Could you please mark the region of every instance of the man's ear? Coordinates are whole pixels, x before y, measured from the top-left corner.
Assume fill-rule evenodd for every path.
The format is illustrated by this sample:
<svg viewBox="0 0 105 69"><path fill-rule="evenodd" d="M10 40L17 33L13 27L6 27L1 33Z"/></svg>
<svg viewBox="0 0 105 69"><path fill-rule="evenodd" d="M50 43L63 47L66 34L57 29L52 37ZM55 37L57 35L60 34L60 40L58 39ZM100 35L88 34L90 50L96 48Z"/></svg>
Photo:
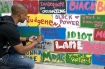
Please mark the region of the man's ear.
<svg viewBox="0 0 105 69"><path fill-rule="evenodd" d="M21 12L18 12L17 16L20 18L21 18Z"/></svg>

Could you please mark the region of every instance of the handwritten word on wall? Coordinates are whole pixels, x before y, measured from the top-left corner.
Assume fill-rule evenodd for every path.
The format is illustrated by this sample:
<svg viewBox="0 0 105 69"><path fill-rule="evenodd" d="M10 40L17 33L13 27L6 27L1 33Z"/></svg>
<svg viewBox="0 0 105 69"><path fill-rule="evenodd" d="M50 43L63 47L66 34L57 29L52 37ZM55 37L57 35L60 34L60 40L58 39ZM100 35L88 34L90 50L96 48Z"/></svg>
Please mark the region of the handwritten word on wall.
<svg viewBox="0 0 105 69"><path fill-rule="evenodd" d="M82 52L85 52L93 54L98 54L96 55L101 54L105 54L105 43L98 42L94 42L82 41L83 48Z"/></svg>
<svg viewBox="0 0 105 69"><path fill-rule="evenodd" d="M13 3L15 4L16 3L20 3L24 5L28 8L28 13L30 14L34 14L38 13L38 0L32 0L34 1L26 0L22 1L16 0L18 1L14 0Z"/></svg>
<svg viewBox="0 0 105 69"><path fill-rule="evenodd" d="M89 65L91 64L91 56L93 55L89 54L85 54L73 53L66 53L66 63L76 64L80 64Z"/></svg>
<svg viewBox="0 0 105 69"><path fill-rule="evenodd" d="M66 15L60 14L53 14L53 27L56 27L60 24L61 27L80 27L80 15L70 15L64 14ZM58 23L58 25L55 25L54 22Z"/></svg>
<svg viewBox="0 0 105 69"><path fill-rule="evenodd" d="M43 53L41 52L43 51L38 51L32 50L30 51L25 54L25 55L30 58L36 62L41 62L41 57Z"/></svg>
<svg viewBox="0 0 105 69"><path fill-rule="evenodd" d="M46 42L42 42L35 46L34 50L41 50L42 51L47 50L54 51L53 48L53 41L49 40L44 41Z"/></svg>
<svg viewBox="0 0 105 69"><path fill-rule="evenodd" d="M90 0L86 1L80 1L70 0L72 1L68 0L67 3L67 13L74 14L94 14L95 12L96 1L88 1Z"/></svg>
<svg viewBox="0 0 105 69"><path fill-rule="evenodd" d="M0 0L0 14L3 13L10 13L11 11L12 1L2 0Z"/></svg>
<svg viewBox="0 0 105 69"><path fill-rule="evenodd" d="M42 14L28 14L28 26L38 26L47 27L51 27L52 25L52 15Z"/></svg>
<svg viewBox="0 0 105 69"><path fill-rule="evenodd" d="M75 41L63 40L55 40L54 43L54 51L65 52L79 52L77 51L83 49L83 47L81 45L81 41Z"/></svg>
<svg viewBox="0 0 105 69"><path fill-rule="evenodd" d="M91 29L88 28L89 29L85 28L66 28L66 38L70 40L78 40L91 41L93 40L93 31L95 30Z"/></svg>
<svg viewBox="0 0 105 69"><path fill-rule="evenodd" d="M39 1L39 7L40 13L49 14L53 14L57 13L58 14L63 14L61 13L65 14L66 12L66 1L64 0L58 1L60 0L56 1L49 1L45 0L47 1Z"/></svg>
<svg viewBox="0 0 105 69"><path fill-rule="evenodd" d="M61 53L51 52L43 52L43 62L47 62L58 63L65 63L65 57L66 59L65 53Z"/></svg>
<svg viewBox="0 0 105 69"><path fill-rule="evenodd" d="M37 26L30 27L28 26L19 26L18 29L21 37L29 37L33 35L38 36L39 34L39 27Z"/></svg>
<svg viewBox="0 0 105 69"><path fill-rule="evenodd" d="M65 39L66 33L65 35L66 29L64 28L41 28L40 33L41 31L41 33L44 37L44 39Z"/></svg>
<svg viewBox="0 0 105 69"><path fill-rule="evenodd" d="M97 0L96 9L96 14L105 14L105 8L104 10L105 6L105 0Z"/></svg>
<svg viewBox="0 0 105 69"><path fill-rule="evenodd" d="M105 66L105 55L97 55L93 54L92 57L92 64L98 65Z"/></svg>
<svg viewBox="0 0 105 69"><path fill-rule="evenodd" d="M105 28L105 18L104 20L105 15L81 15L81 27L85 27L94 28Z"/></svg>
<svg viewBox="0 0 105 69"><path fill-rule="evenodd" d="M95 29L94 32L94 40L101 41L105 41L105 30L103 29Z"/></svg>

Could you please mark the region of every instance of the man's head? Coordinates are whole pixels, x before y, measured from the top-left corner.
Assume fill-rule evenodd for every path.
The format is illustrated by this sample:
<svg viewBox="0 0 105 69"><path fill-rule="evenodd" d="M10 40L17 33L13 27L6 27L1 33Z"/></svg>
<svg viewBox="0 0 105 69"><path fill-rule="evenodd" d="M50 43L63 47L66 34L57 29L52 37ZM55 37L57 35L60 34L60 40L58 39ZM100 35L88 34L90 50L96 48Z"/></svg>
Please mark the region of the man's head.
<svg viewBox="0 0 105 69"><path fill-rule="evenodd" d="M19 22L23 23L27 18L28 11L26 7L24 5L17 3L15 4L13 4L11 8L12 16L15 16L18 22Z"/></svg>

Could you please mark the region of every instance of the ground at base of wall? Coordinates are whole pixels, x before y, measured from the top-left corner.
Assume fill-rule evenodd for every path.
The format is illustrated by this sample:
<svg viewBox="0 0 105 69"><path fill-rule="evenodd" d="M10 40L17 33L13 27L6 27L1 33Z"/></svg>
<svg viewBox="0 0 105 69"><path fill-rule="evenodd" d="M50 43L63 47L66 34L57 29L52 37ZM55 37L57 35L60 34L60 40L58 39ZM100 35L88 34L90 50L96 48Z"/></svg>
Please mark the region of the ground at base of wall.
<svg viewBox="0 0 105 69"><path fill-rule="evenodd" d="M84 66L79 65L77 66L78 65L70 66L72 65L68 66L61 66L50 64L35 64L35 68L33 69L105 69L103 68L105 67L96 65Z"/></svg>
<svg viewBox="0 0 105 69"><path fill-rule="evenodd" d="M51 65L45 64L35 64L35 68L33 69L81 69L79 68L73 68L71 67L72 68L68 67L60 66L53 65L49 64Z"/></svg>

